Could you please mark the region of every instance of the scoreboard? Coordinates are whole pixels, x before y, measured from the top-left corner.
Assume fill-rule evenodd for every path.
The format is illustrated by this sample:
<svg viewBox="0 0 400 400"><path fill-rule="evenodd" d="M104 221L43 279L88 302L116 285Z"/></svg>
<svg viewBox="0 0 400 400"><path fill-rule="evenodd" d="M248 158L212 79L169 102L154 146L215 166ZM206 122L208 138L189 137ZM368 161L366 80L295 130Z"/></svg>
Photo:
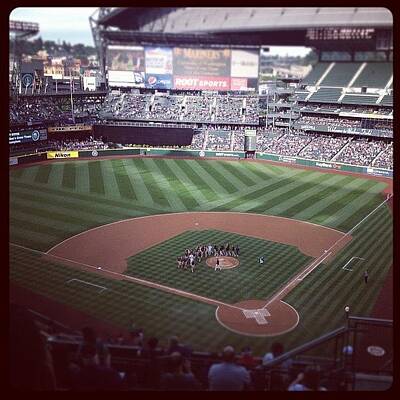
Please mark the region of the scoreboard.
<svg viewBox="0 0 400 400"><path fill-rule="evenodd" d="M26 143L31 143L44 140L47 140L47 130L45 129L39 129L37 130L28 130L16 132L10 132L9 135L9 145L15 144Z"/></svg>

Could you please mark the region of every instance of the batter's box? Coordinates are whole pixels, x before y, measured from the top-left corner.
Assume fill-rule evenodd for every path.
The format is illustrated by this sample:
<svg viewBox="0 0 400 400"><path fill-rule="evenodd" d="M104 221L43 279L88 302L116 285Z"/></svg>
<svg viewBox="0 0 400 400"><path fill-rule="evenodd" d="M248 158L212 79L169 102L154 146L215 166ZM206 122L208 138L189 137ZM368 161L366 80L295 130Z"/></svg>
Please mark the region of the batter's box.
<svg viewBox="0 0 400 400"><path fill-rule="evenodd" d="M365 259L363 258L357 257L353 257L341 268L344 270L349 271L353 271L353 270L350 266L350 265L353 261L353 266L354 264L353 260L358 260L365 261ZM354 265L356 265L361 262L359 261Z"/></svg>
<svg viewBox="0 0 400 400"><path fill-rule="evenodd" d="M263 308L259 309L251 310L243 310L243 312L246 318L254 318L259 325L263 325L268 324L266 317L271 315L268 311L267 309Z"/></svg>

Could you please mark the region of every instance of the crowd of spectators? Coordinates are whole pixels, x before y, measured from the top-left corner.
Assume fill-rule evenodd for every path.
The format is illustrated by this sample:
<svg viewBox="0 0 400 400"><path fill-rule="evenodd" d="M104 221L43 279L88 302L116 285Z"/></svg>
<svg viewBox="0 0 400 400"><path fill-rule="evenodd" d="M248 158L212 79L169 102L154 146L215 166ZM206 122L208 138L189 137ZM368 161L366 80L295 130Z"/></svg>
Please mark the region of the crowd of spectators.
<svg viewBox="0 0 400 400"><path fill-rule="evenodd" d="M191 346L181 342L177 336L171 336L166 346L162 345L157 337L146 337L143 330L133 324L128 333L100 336L91 326L86 326L79 332L65 332L51 328L48 330L34 318L33 314L24 307L14 304L10 304L10 340L9 344L10 382L13 389L35 390L100 391L119 390L192 391L206 390L213 391L234 391L265 390L268 379L265 373L270 362L285 353L281 343L273 343L270 350L262 358L253 356L251 347L246 346L239 353L230 345L224 347L220 353L198 353L194 352ZM269 390L285 390L294 391L325 390L327 385L322 383L322 372L318 366L303 366L300 371L291 358L273 367L274 374L269 375L271 379L268 386ZM58 350L63 343L69 344L64 348L67 353L54 350L52 343L58 342Z"/></svg>
<svg viewBox="0 0 400 400"><path fill-rule="evenodd" d="M208 131L208 136L206 142L206 149L209 150L217 150L222 151L231 150L231 137L232 133L229 131Z"/></svg>
<svg viewBox="0 0 400 400"><path fill-rule="evenodd" d="M349 140L349 137L337 136L324 135L312 134L308 134L313 140L304 148L300 151L299 156L302 157L317 160L321 160L328 161L332 159Z"/></svg>
<svg viewBox="0 0 400 400"><path fill-rule="evenodd" d="M313 138L301 131L298 131L294 133L288 131L281 136L274 134L270 135L268 134L264 136L258 144L261 149L260 151L270 153L289 156L297 156L302 149L311 142L312 139Z"/></svg>
<svg viewBox="0 0 400 400"><path fill-rule="evenodd" d="M80 139L63 140L48 140L48 147L53 150L59 151L82 150L92 150L107 149L108 145L101 140L96 140L92 138L87 139L78 140Z"/></svg>
<svg viewBox="0 0 400 400"><path fill-rule="evenodd" d="M9 111L9 120L10 124L25 124L29 123L58 120L57 121L69 120L72 116L70 111L64 111L60 109L58 105L54 102L52 98L41 97L25 98L21 97L17 102L10 102Z"/></svg>
<svg viewBox="0 0 400 400"><path fill-rule="evenodd" d="M375 159L372 164L372 166L380 168L393 169L393 142L389 142L386 147L386 149L379 154Z"/></svg>
<svg viewBox="0 0 400 400"><path fill-rule="evenodd" d="M377 155L381 152L385 150L388 145L385 141L373 140L362 138L354 138L343 150L335 159L335 161L357 165L364 166L370 166Z"/></svg>
<svg viewBox="0 0 400 400"><path fill-rule="evenodd" d="M254 96L241 96L219 95L204 94L200 95L167 95L159 96L148 94L141 94L121 93L123 94L110 93L107 97L100 113L104 118L127 119L138 119L158 121L176 121L210 123L225 123L240 124L245 123L254 124L258 124L259 113L258 106L258 97Z"/></svg>

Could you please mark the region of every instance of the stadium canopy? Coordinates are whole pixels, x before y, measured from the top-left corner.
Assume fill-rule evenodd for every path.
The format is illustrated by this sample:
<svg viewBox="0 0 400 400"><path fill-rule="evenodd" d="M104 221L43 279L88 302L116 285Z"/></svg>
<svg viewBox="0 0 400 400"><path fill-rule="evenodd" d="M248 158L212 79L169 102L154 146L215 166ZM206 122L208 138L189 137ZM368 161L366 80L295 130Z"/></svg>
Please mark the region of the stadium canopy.
<svg viewBox="0 0 400 400"><path fill-rule="evenodd" d="M347 27L351 28L360 27L391 28L393 24L393 17L390 11L383 7L256 7L197 7L175 8L163 7L159 8L145 7L133 7L129 8L115 8L97 22L104 27L116 27L123 30L136 30L144 32L181 33L199 33L251 31L255 32L291 29L304 29L316 27Z"/></svg>

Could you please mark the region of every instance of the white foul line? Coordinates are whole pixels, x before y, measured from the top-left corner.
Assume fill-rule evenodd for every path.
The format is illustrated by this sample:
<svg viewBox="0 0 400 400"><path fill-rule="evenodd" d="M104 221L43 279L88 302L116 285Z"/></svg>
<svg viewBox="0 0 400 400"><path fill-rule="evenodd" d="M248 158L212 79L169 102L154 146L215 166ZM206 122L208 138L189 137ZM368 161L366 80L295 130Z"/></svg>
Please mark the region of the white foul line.
<svg viewBox="0 0 400 400"><path fill-rule="evenodd" d="M263 308L265 308L274 301L285 291L291 286L298 280L302 281L301 280L310 273L317 267L331 254L330 250L331 250L340 242L352 232L365 220L373 213L390 199L394 195L392 194L389 196L373 210L352 228L344 235L333 244L330 248L326 250L316 259L304 270L298 275L287 283L280 291L267 301ZM302 273L307 272L305 276L299 279ZM314 263L318 263L315 266ZM311 268L308 272L307 270L310 268ZM324 256L321 260L319 259Z"/></svg>
<svg viewBox="0 0 400 400"><path fill-rule="evenodd" d="M129 280L146 286L160 289L166 292L185 296L190 298L199 300L209 304L213 303L218 306L224 306L244 311L244 308L233 305L209 298L181 290L162 285L157 283L145 280L116 272L102 268L101 271L117 276L125 280ZM31 249L27 247L10 242L8 244L41 254L46 256L55 258L60 260L70 262L82 266L98 270L98 267L82 262L80 262L41 251L35 249Z"/></svg>

